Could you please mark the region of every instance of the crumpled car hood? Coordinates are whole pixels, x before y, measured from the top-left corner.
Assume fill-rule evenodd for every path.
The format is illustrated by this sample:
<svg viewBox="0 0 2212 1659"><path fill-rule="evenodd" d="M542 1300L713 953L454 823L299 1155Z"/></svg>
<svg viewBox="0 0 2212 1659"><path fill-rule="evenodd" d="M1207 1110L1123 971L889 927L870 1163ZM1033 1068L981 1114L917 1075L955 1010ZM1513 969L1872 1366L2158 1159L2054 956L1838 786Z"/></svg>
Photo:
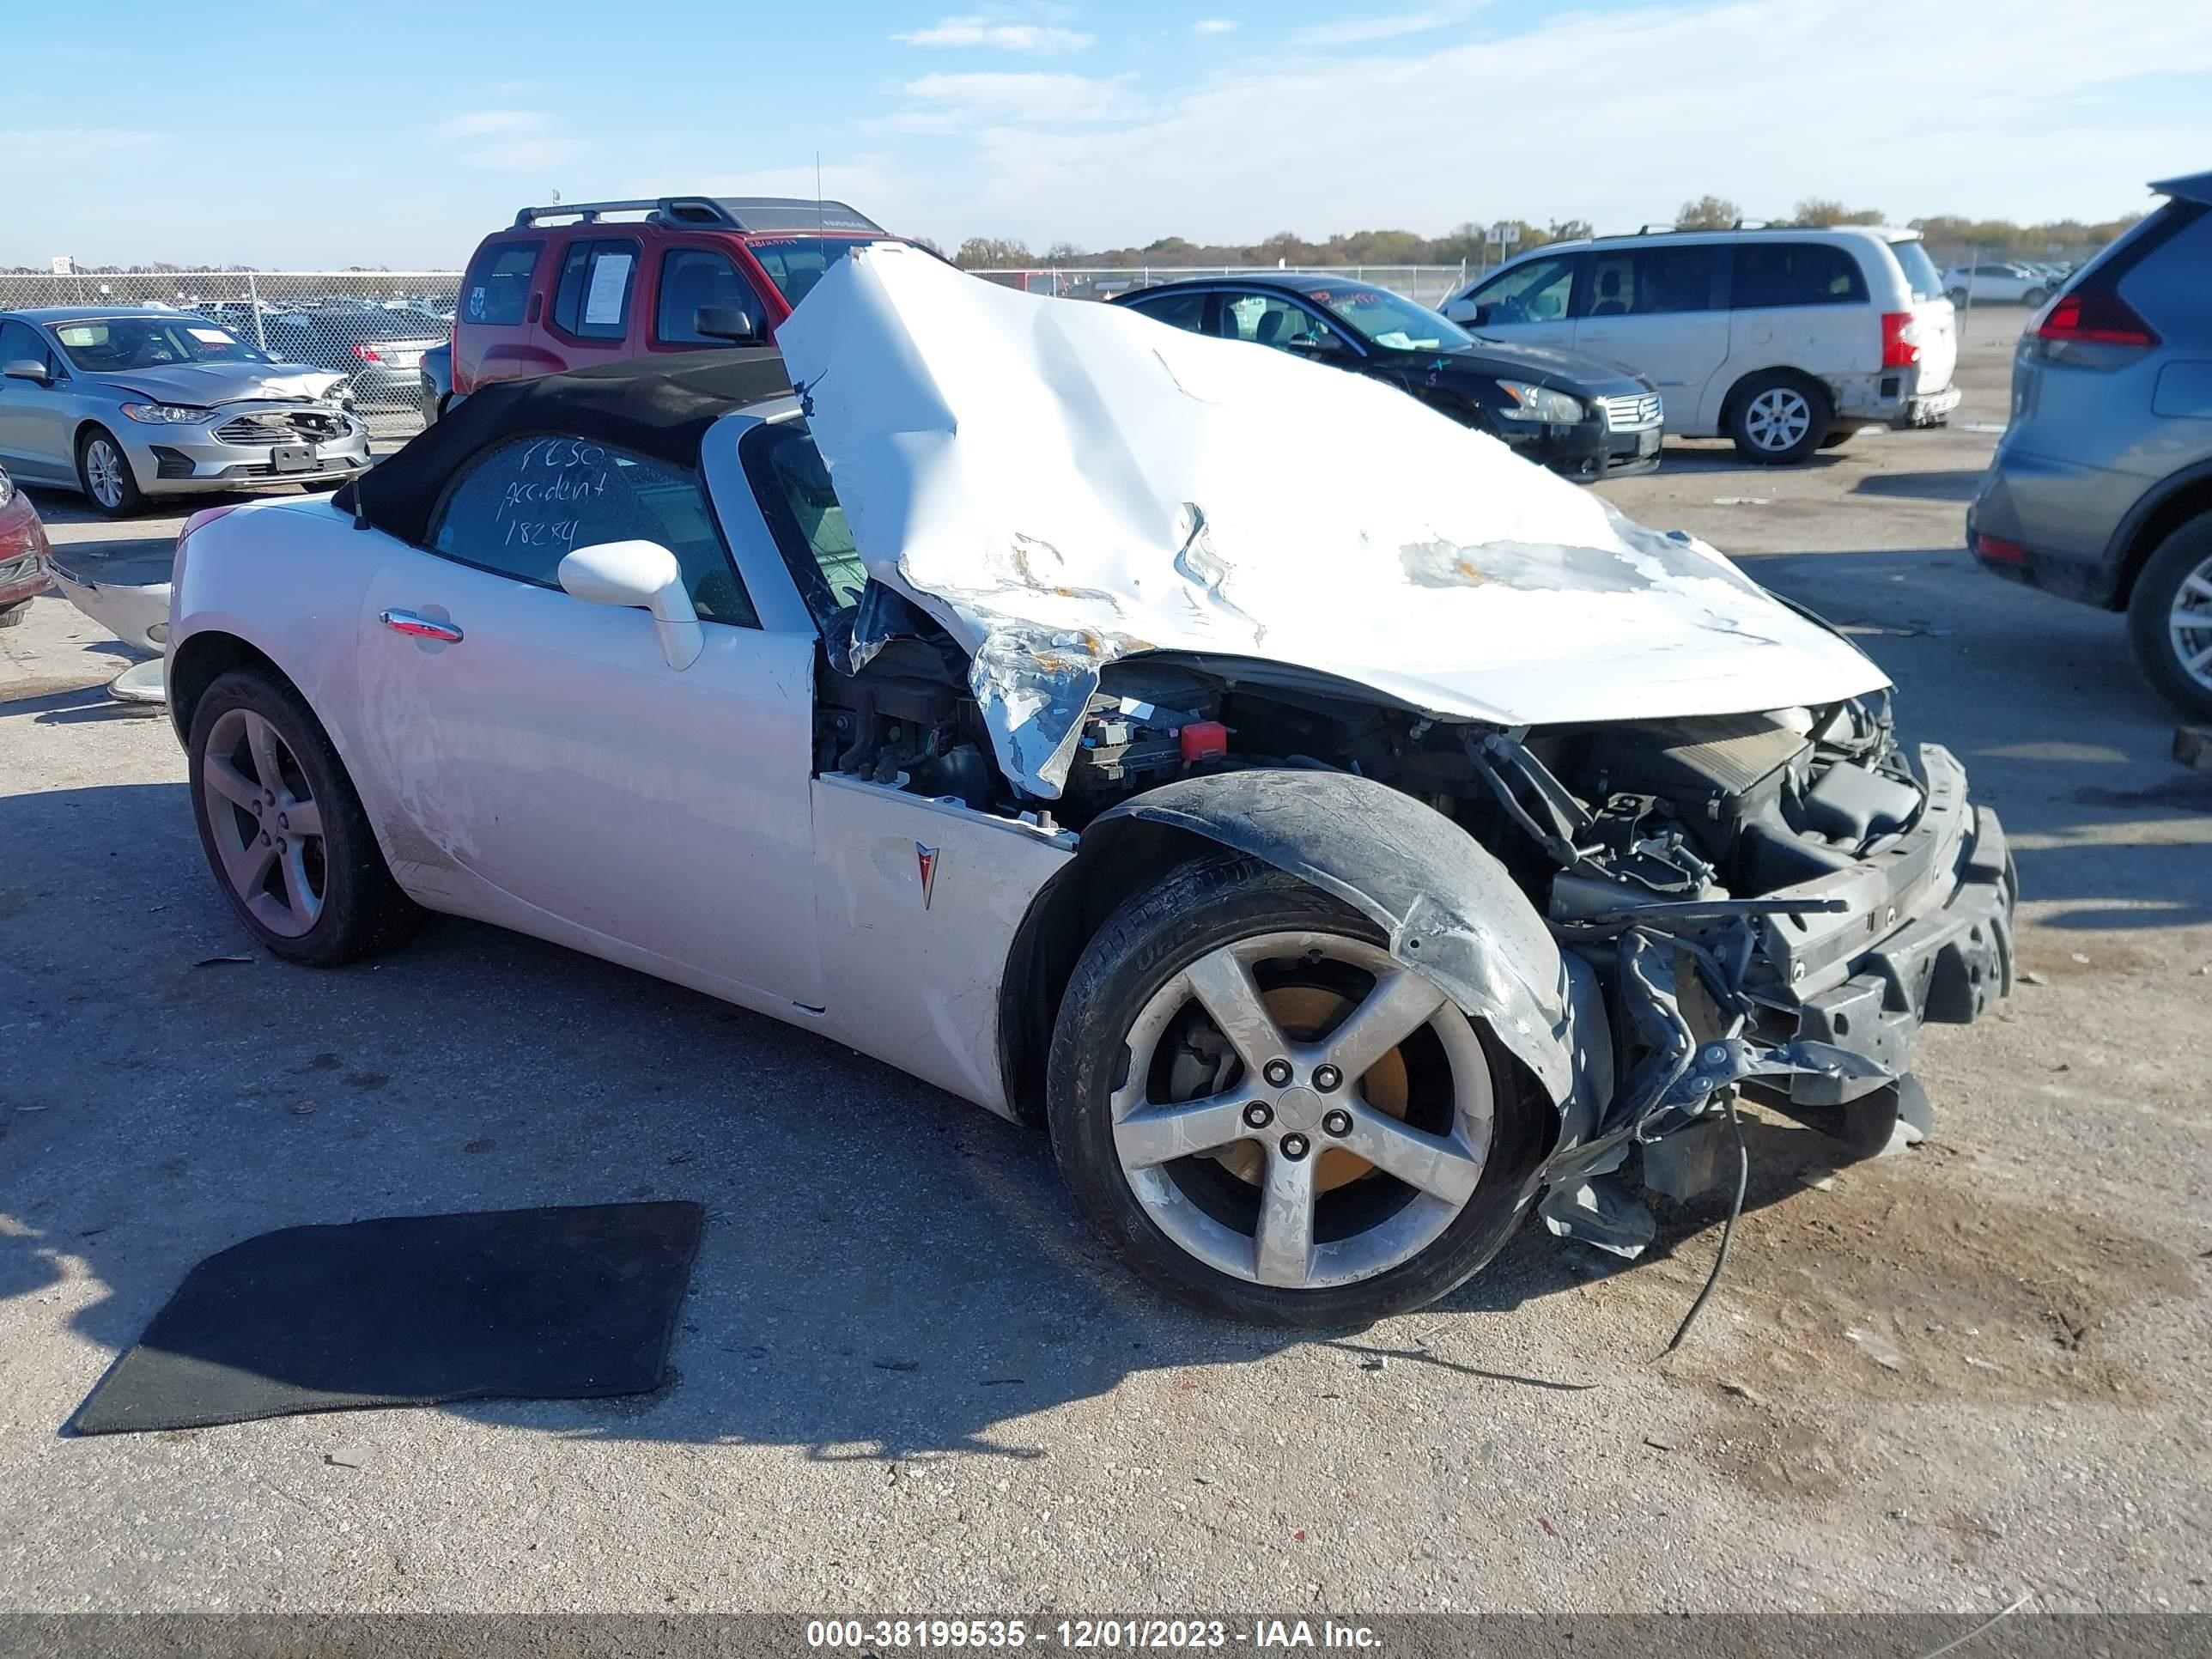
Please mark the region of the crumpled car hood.
<svg viewBox="0 0 2212 1659"><path fill-rule="evenodd" d="M1119 307L1029 295L969 276L915 249L875 244L834 264L777 334L868 574L927 611L971 654L970 683L1004 771L1036 796L1058 797L1101 666L1135 653L1167 649L1269 659L1343 678L1436 715L1514 726L1745 712L1838 701L1888 684L1850 643L1786 608L1703 543L1638 526L1607 503L1381 382L1251 345L1183 332ZM869 650L865 605L855 657Z"/></svg>
<svg viewBox="0 0 2212 1659"><path fill-rule="evenodd" d="M210 362L110 371L92 378L113 391L159 402L195 407L212 407L245 400L319 399L346 377L339 373L279 363Z"/></svg>

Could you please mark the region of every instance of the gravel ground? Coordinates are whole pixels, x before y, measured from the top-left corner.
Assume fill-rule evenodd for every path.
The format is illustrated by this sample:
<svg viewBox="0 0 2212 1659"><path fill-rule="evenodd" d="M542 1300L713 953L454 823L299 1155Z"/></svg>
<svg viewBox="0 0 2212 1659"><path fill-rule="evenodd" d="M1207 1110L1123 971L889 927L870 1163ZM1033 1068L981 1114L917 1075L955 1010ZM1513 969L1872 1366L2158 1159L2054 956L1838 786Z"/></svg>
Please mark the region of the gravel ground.
<svg viewBox="0 0 2212 1659"><path fill-rule="evenodd" d="M1607 490L1635 517L1705 535L1765 580L1849 623L1898 681L1909 732L1954 748L2013 834L2025 893L2021 989L1978 1026L1935 1028L1922 1053L1938 1133L1922 1152L1832 1174L1826 1142L1784 1123L1754 1122L1753 1194L1728 1278L1686 1350L1655 1359L1711 1261L1719 1212L1711 1201L1668 1210L1654 1253L1627 1267L1529 1232L1446 1304L1339 1340L1261 1334L1173 1312L1115 1268L1073 1218L1042 1140L817 1038L581 957L466 923L439 921L402 953L340 973L195 963L246 946L203 867L167 722L105 702L120 647L52 597L0 645L0 1609L343 1610L1359 1609L1927 1610L2206 1608L2209 1542L2207 1007L2212 1004L2212 781L2166 759L2172 719L2130 668L2120 621L1985 579L1960 550L1961 508L2002 420L2010 313L1984 311L1962 368L1969 398L1948 431L1862 437L1796 471L1746 470L1719 444L1670 445L1662 471ZM307 1221L644 1196L696 1197L711 1214L667 1389L645 1399L338 1414L147 1436L72 1439L59 1427L194 1261L251 1233ZM112 527L42 494L58 543L173 535L173 517Z"/></svg>

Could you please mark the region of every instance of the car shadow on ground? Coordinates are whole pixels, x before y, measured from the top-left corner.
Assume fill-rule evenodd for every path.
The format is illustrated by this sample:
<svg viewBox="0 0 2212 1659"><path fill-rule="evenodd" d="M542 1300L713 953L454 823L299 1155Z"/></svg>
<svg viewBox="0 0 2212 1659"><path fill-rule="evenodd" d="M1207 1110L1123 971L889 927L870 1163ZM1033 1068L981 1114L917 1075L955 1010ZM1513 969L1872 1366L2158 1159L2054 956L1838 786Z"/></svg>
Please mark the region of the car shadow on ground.
<svg viewBox="0 0 2212 1659"><path fill-rule="evenodd" d="M1965 502L1971 501L1984 474L1980 469L1872 473L1852 484L1853 494L1890 498Z"/></svg>
<svg viewBox="0 0 2212 1659"><path fill-rule="evenodd" d="M1678 441L1663 445L1661 475L1687 473L1731 475L1773 480L1787 478L1794 474L1819 471L1838 465L1844 458L1832 451L1818 451L1802 461L1786 467L1746 460L1729 445L1722 442L1692 448Z"/></svg>

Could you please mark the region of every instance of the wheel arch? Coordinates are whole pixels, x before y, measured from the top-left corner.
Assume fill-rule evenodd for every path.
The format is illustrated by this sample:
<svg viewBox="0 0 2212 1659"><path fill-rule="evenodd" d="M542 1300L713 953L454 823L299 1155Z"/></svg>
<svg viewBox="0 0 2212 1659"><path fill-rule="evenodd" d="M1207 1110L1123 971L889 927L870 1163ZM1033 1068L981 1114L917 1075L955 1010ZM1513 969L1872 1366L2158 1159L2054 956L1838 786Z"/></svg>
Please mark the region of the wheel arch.
<svg viewBox="0 0 2212 1659"><path fill-rule="evenodd" d="M88 415L78 421L71 434L70 455L73 469L82 482L82 459L85 444L93 433L105 433L116 443L126 465L134 465L127 451L122 449L123 440L106 421Z"/></svg>
<svg viewBox="0 0 2212 1659"><path fill-rule="evenodd" d="M2158 489L2147 493L2124 520L2112 538L2111 558L2118 574L2109 609L2124 611L2130 603L2138 577L2157 548L2179 527L2200 516L2212 514L2212 460L2205 460L2166 479Z"/></svg>
<svg viewBox="0 0 2212 1659"><path fill-rule="evenodd" d="M197 701L220 676L236 668L254 667L265 670L306 702L305 692L265 652L240 636L220 629L205 629L191 635L175 645L167 660L165 677L171 722L180 744L188 744Z"/></svg>
<svg viewBox="0 0 2212 1659"><path fill-rule="evenodd" d="M1264 770L1218 773L1172 782L1115 805L1085 829L1077 858L1039 893L1016 937L1000 990L1002 1060L1011 1101L1024 1121L1035 1121L1052 1030L1075 960L1117 906L1178 865L1218 848L1240 852L1292 874L1361 911L1383 929L1392 956L1431 976L1468 1013L1480 1018L1533 1086L1559 1109L1577 1095L1579 1079L1567 969L1544 921L1498 860L1454 822L1399 790L1348 773Z"/></svg>

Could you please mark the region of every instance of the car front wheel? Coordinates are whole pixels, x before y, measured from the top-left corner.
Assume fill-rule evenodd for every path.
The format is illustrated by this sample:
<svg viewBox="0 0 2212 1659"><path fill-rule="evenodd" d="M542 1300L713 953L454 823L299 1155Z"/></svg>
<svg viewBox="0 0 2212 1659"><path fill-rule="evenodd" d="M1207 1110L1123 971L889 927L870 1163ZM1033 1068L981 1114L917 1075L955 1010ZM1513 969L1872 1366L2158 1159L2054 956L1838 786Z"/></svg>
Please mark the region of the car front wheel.
<svg viewBox="0 0 2212 1659"><path fill-rule="evenodd" d="M1054 1152L1081 1206L1108 1243L1143 1277L1199 1307L1255 1322L1322 1328L1351 1327L1427 1304L1464 1281L1490 1258L1519 1216L1540 1110L1481 1031L1430 979L1395 960L1369 919L1295 878L1243 857L1224 854L1183 866L1121 908L1083 952L1060 1006L1051 1056L1048 1108Z"/></svg>
<svg viewBox="0 0 2212 1659"><path fill-rule="evenodd" d="M306 965L336 966L410 933L423 914L397 888L358 798L327 737L298 692L266 670L240 669L219 676L196 702L189 740L190 789L205 856L220 888L255 939L273 955Z"/></svg>
<svg viewBox="0 0 2212 1659"><path fill-rule="evenodd" d="M142 510L146 501L128 459L117 439L105 428L94 426L86 431L79 441L77 460L82 491L102 514L113 517L125 517Z"/></svg>
<svg viewBox="0 0 2212 1659"><path fill-rule="evenodd" d="M2192 520L2169 535L2151 556L2136 580L2129 606L2130 635L2138 665L2153 686L2180 709L2197 719L2212 720L2212 514Z"/></svg>

